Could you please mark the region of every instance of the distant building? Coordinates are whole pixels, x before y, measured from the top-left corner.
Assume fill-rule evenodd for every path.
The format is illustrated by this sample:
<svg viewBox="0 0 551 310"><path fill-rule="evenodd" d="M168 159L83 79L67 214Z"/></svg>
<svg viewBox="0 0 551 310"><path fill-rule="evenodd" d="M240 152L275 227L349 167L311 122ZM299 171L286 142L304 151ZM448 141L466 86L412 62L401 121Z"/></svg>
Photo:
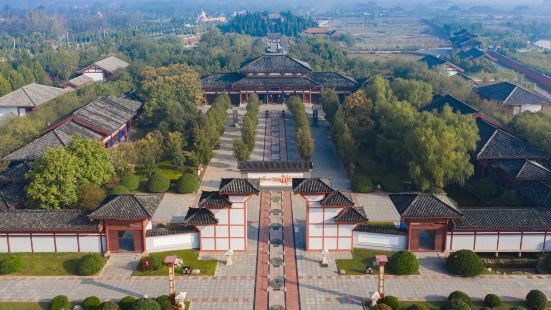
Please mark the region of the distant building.
<svg viewBox="0 0 551 310"><path fill-rule="evenodd" d="M336 32L335 30L331 30L327 27L310 27L312 28L307 28L304 32L311 35L318 36L328 37L332 37Z"/></svg>
<svg viewBox="0 0 551 310"><path fill-rule="evenodd" d="M459 73L463 73L464 71L463 69L455 65L448 61L446 61L442 59L432 55L427 55L417 61L420 62L425 63L429 69L441 68L442 69L446 71L450 77Z"/></svg>
<svg viewBox="0 0 551 310"><path fill-rule="evenodd" d="M324 88L334 88L342 102L345 96L356 90L360 85L356 80L336 72L314 72L308 63L293 58L284 54L268 54L254 59L243 64L239 72L225 73L214 73L201 78L202 87L206 95L206 99L209 104L213 103L216 96L223 92L228 92L233 105L246 104L251 94L257 94L263 103L283 103L291 96L300 96L305 104L319 103L321 98L320 92Z"/></svg>
<svg viewBox="0 0 551 310"><path fill-rule="evenodd" d="M80 73L91 78L95 81L100 81L104 82L109 80L116 72L117 70L122 69L128 67L129 64L125 62L114 56L111 56L104 59L95 62L89 66L81 70L80 69Z"/></svg>
<svg viewBox="0 0 551 310"><path fill-rule="evenodd" d="M80 75L70 80L64 84L64 88L69 89L79 89L89 85L95 82L93 78L89 76L85 75Z"/></svg>
<svg viewBox="0 0 551 310"><path fill-rule="evenodd" d="M60 88L31 83L1 97L0 98L0 116L8 114L12 114L22 116L42 106L66 93L68 90Z"/></svg>
<svg viewBox="0 0 551 310"><path fill-rule="evenodd" d="M496 59L485 52L478 48L474 47L466 51L462 51L458 53L458 57L463 60L472 60L487 59L491 61L497 61Z"/></svg>
<svg viewBox="0 0 551 310"><path fill-rule="evenodd" d="M214 22L223 23L227 22L225 17L217 17L207 16L206 12L203 10L201 10L201 12L198 17L198 20L197 18L198 23L210 23Z"/></svg>
<svg viewBox="0 0 551 310"><path fill-rule="evenodd" d="M475 47L479 47L480 43L476 38L478 37L477 35L473 34L465 29L461 29L461 30L454 33L450 36L450 41L451 41L454 48L460 50L467 49Z"/></svg>
<svg viewBox="0 0 551 310"><path fill-rule="evenodd" d="M200 40L201 40L201 36L199 35L185 35L182 37L182 41L184 48L192 48L196 47Z"/></svg>
<svg viewBox="0 0 551 310"><path fill-rule="evenodd" d="M508 108L511 115L515 115L519 113L527 111L534 112L542 111L548 114L551 114L551 101L544 97L536 93L509 82L501 82L476 88L478 94L485 99L497 101L500 104Z"/></svg>
<svg viewBox="0 0 551 310"><path fill-rule="evenodd" d="M432 102L422 108L421 111L426 111L430 112L435 110L440 113L441 113L446 105L450 107L454 113L457 113L465 115L470 114L474 114L479 112L477 109L467 104L462 101L451 95L435 95Z"/></svg>

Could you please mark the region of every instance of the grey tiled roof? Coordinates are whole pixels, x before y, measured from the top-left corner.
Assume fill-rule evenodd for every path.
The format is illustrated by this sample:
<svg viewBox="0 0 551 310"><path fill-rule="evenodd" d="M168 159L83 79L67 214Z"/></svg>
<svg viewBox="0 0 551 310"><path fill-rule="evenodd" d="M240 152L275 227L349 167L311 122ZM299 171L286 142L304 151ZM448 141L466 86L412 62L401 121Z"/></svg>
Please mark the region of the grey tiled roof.
<svg viewBox="0 0 551 310"><path fill-rule="evenodd" d="M98 99L88 104L74 112L73 116L91 124L110 134L118 130L121 126L135 117L142 104L137 101L122 98L112 97Z"/></svg>
<svg viewBox="0 0 551 310"><path fill-rule="evenodd" d="M364 232L368 232L378 234L399 235L403 235L403 236L407 235L407 231L408 230L390 226L382 226L366 224L360 224L354 229L355 231Z"/></svg>
<svg viewBox="0 0 551 310"><path fill-rule="evenodd" d="M420 110L425 111L431 111L435 110L440 113L443 111L444 106L449 105L453 112L463 114L470 114L477 113L478 110L458 99L453 96L449 95L444 96L435 96L432 102L425 106Z"/></svg>
<svg viewBox="0 0 551 310"><path fill-rule="evenodd" d="M29 171L30 166L26 163L18 163L18 164L10 166L9 168L4 171L0 173L0 184L5 183L20 182L24 182L25 178L25 174Z"/></svg>
<svg viewBox="0 0 551 310"><path fill-rule="evenodd" d="M176 226L178 227L163 228L159 228L148 230L146 231L146 235L147 237L160 236L177 235L178 234L193 233L197 232L197 229L193 226Z"/></svg>
<svg viewBox="0 0 551 310"><path fill-rule="evenodd" d="M245 87L319 87L319 84L312 80L305 77L245 77L232 84L232 87L240 88Z"/></svg>
<svg viewBox="0 0 551 310"><path fill-rule="evenodd" d="M68 90L60 88L31 83L1 97L0 98L0 107L22 107L33 108L39 106L60 96L68 91Z"/></svg>
<svg viewBox="0 0 551 310"><path fill-rule="evenodd" d="M551 221L539 210L531 208L518 209L500 208L493 208L491 209L461 209L464 217L453 220L453 230L468 230L472 229L481 230L504 230L551 229Z"/></svg>
<svg viewBox="0 0 551 310"><path fill-rule="evenodd" d="M501 169L505 172L516 181L523 181L538 180L547 181L551 180L551 171L538 162L530 160L500 160L496 161L492 161L491 164L493 167Z"/></svg>
<svg viewBox="0 0 551 310"><path fill-rule="evenodd" d="M111 73L113 73L120 69L128 67L129 64L118 58L114 56L111 56L104 59L95 62L94 64L103 69Z"/></svg>
<svg viewBox="0 0 551 310"><path fill-rule="evenodd" d="M0 210L15 209L24 206L26 199L25 183L19 182L13 182L15 183L1 184L0 187Z"/></svg>
<svg viewBox="0 0 551 310"><path fill-rule="evenodd" d="M68 81L67 84L69 84L77 88L84 86L90 83L94 82L94 81L91 77L84 75L80 75Z"/></svg>
<svg viewBox="0 0 551 310"><path fill-rule="evenodd" d="M501 129L496 127L488 122L481 118L477 118L476 123L479 130L480 139L477 145L477 159L543 159L547 158L544 153L531 145Z"/></svg>
<svg viewBox="0 0 551 310"><path fill-rule="evenodd" d="M295 59L287 55L263 55L248 62L242 65L240 71L244 73L266 73L270 72L277 73L306 73L311 72L310 66L306 63Z"/></svg>
<svg viewBox="0 0 551 310"><path fill-rule="evenodd" d="M495 84L479 87L477 90L478 94L482 97L487 99L496 101L506 105L550 105L551 101L538 94L535 93L509 82L500 82Z"/></svg>
<svg viewBox="0 0 551 310"><path fill-rule="evenodd" d="M413 193L411 194L391 194L389 196L397 210L403 218L457 218L462 216L461 212L450 204L432 194L424 193Z"/></svg>
<svg viewBox="0 0 551 310"><path fill-rule="evenodd" d="M268 170L273 171L308 171L312 169L312 161L243 161L238 163L238 170L257 171L264 171Z"/></svg>
<svg viewBox="0 0 551 310"><path fill-rule="evenodd" d="M199 207L208 208L226 208L231 207L231 203L227 198L222 196L218 191L202 191L198 204Z"/></svg>
<svg viewBox="0 0 551 310"><path fill-rule="evenodd" d="M336 72L312 72L309 76L309 78L318 84L324 87L329 88L354 88L360 85L358 83L355 79L340 74Z"/></svg>
<svg viewBox="0 0 551 310"><path fill-rule="evenodd" d="M66 146L74 135L79 134L82 138L89 139L101 139L103 136L73 121L70 121L46 133L18 149L2 158L7 161L31 161L36 160L42 157L47 149Z"/></svg>
<svg viewBox="0 0 551 310"><path fill-rule="evenodd" d="M447 62L446 61L435 56L431 55L427 55L417 61L420 62L425 63L428 67L430 69L443 64Z"/></svg>
<svg viewBox="0 0 551 310"><path fill-rule="evenodd" d="M469 58L476 58L474 59L481 57L486 56L486 53L483 51L477 48L474 47L466 51L463 51L459 53L459 57L462 59Z"/></svg>
<svg viewBox="0 0 551 310"><path fill-rule="evenodd" d="M99 232L98 221L90 221L88 217L91 211L75 210L11 210L0 212L0 231L15 232Z"/></svg>
<svg viewBox="0 0 551 310"><path fill-rule="evenodd" d="M219 189L220 194L227 195L251 195L258 194L259 190L258 189L258 184L255 185L256 181L247 179L239 178L222 178Z"/></svg>
<svg viewBox="0 0 551 310"><path fill-rule="evenodd" d="M209 75L208 75L201 78L201 83L203 88L230 89L234 83L244 78L244 76L240 73L214 73Z"/></svg>
<svg viewBox="0 0 551 310"><path fill-rule="evenodd" d="M334 192L334 189L332 188L319 178L294 178L292 181L292 188L294 193L307 194L312 194L329 193Z"/></svg>
<svg viewBox="0 0 551 310"><path fill-rule="evenodd" d="M347 193L339 191L335 191L331 192L319 202L323 206L354 206L354 203L350 193Z"/></svg>
<svg viewBox="0 0 551 310"><path fill-rule="evenodd" d="M349 223L366 222L368 219L362 207L347 207L342 210L334 217L334 221L339 223Z"/></svg>
<svg viewBox="0 0 551 310"><path fill-rule="evenodd" d="M520 195L530 200L534 207L551 207L551 186L547 182L539 181L527 181L514 185L514 187Z"/></svg>
<svg viewBox="0 0 551 310"><path fill-rule="evenodd" d="M204 225L217 224L218 220L215 216L209 209L205 208L189 208L183 223L189 225Z"/></svg>
<svg viewBox="0 0 551 310"><path fill-rule="evenodd" d="M138 220L151 219L162 199L163 194L124 194L111 197L109 200L97 209L92 212L89 216L92 219L104 219L127 220Z"/></svg>

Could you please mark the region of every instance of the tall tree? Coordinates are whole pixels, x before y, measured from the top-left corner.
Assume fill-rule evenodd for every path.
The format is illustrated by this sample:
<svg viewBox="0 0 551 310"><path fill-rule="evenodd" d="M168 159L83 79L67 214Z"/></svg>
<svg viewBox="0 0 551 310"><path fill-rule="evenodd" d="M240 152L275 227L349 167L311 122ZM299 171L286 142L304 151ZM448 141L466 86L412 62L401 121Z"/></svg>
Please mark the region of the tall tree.
<svg viewBox="0 0 551 310"><path fill-rule="evenodd" d="M82 139L79 135L75 135L67 147L68 151L77 158L79 169L77 172L78 183L83 184L89 184L104 185L115 173L114 168L109 159L109 154L105 148L101 145L100 141L89 139Z"/></svg>
<svg viewBox="0 0 551 310"><path fill-rule="evenodd" d="M15 90L20 88L26 85L24 77L18 72L15 70L11 70L8 75L8 80L10 83L12 90Z"/></svg>
<svg viewBox="0 0 551 310"><path fill-rule="evenodd" d="M364 88L366 94L376 105L379 104L391 102L392 98L392 90L390 86L388 81L381 75L377 75L372 79L368 83Z"/></svg>
<svg viewBox="0 0 551 310"><path fill-rule="evenodd" d="M0 96L3 96L8 93L11 92L11 86L9 82L0 74Z"/></svg>
<svg viewBox="0 0 551 310"><path fill-rule="evenodd" d="M323 103L322 108L325 114L325 118L330 122L332 121L334 116L338 110L340 106L340 104L338 96L335 90L336 89L327 89L323 91L322 95L323 99Z"/></svg>
<svg viewBox="0 0 551 310"><path fill-rule="evenodd" d="M411 103L414 107L418 108L425 104L429 103L432 98L432 86L426 82L415 80L407 80L400 78L396 78L392 83L392 89L393 93L399 100L403 100Z"/></svg>

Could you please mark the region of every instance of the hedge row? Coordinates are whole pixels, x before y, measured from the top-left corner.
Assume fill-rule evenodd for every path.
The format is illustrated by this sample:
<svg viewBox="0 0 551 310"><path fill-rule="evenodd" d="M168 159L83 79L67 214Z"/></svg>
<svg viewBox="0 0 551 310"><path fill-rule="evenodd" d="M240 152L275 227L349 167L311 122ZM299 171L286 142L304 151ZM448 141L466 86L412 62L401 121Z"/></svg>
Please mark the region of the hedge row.
<svg viewBox="0 0 551 310"><path fill-rule="evenodd" d="M310 127L306 113L304 107L302 100L296 96L292 96L287 102L287 106L293 115L295 124L295 139L298 151L302 159L306 160L310 160L312 156L314 149L314 143L311 132Z"/></svg>
<svg viewBox="0 0 551 310"><path fill-rule="evenodd" d="M252 94L249 98L246 108L247 111L243 120L242 124L241 133L241 137L234 139L233 143L234 151L234 155L239 161L243 161L248 160L250 155L254 148L256 140L256 129L258 125L259 119L258 112L259 114L260 102L258 97L256 94Z"/></svg>
<svg viewBox="0 0 551 310"><path fill-rule="evenodd" d="M111 301L107 301L103 303L101 301L98 297L92 296L85 298L82 303L82 308L85 310L172 310L173 308L169 296L163 295L156 298L143 298L137 299L131 296L124 297L119 302ZM71 303L67 296L61 295L55 297L51 300L49 310L67 310L71 309Z"/></svg>

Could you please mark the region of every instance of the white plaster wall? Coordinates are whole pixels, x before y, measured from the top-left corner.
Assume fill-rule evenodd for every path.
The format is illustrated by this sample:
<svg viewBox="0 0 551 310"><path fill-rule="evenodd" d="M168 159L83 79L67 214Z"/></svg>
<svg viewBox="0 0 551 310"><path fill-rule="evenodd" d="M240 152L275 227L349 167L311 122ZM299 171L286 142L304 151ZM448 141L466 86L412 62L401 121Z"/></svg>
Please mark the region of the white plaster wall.
<svg viewBox="0 0 551 310"><path fill-rule="evenodd" d="M543 247L545 238L545 234L543 233L524 233L523 237L522 248L523 251L539 251L543 250Z"/></svg>
<svg viewBox="0 0 551 310"><path fill-rule="evenodd" d="M214 239L208 239L202 238L201 241L201 250L212 250L216 249L214 248L215 242L214 244Z"/></svg>
<svg viewBox="0 0 551 310"><path fill-rule="evenodd" d="M474 234L472 233L458 234L460 233L455 233L454 232L452 242L451 240L452 251L458 251L456 250L466 249L473 250L474 244Z"/></svg>
<svg viewBox="0 0 551 310"><path fill-rule="evenodd" d="M323 232L323 226L320 224L312 224L310 225L309 226L309 236L322 236Z"/></svg>
<svg viewBox="0 0 551 310"><path fill-rule="evenodd" d="M318 201L318 202L322 200L323 200L324 196L325 195L305 195L304 198L308 201L312 202L314 201Z"/></svg>
<svg viewBox="0 0 551 310"><path fill-rule="evenodd" d="M245 217L244 214L244 209L231 209L230 212L230 221L232 225L235 224L244 224Z"/></svg>
<svg viewBox="0 0 551 310"><path fill-rule="evenodd" d="M227 226L216 226L216 237L228 237L229 235L229 227Z"/></svg>
<svg viewBox="0 0 551 310"><path fill-rule="evenodd" d="M95 81L103 81L103 72L85 72L82 74L91 78Z"/></svg>
<svg viewBox="0 0 551 310"><path fill-rule="evenodd" d="M33 235L33 244L34 252L55 252L55 245L53 235Z"/></svg>
<svg viewBox="0 0 551 310"><path fill-rule="evenodd" d="M230 226L230 237L244 237L245 235L245 230L244 226Z"/></svg>
<svg viewBox="0 0 551 310"><path fill-rule="evenodd" d="M216 238L216 250L218 251L229 250L229 243L228 238Z"/></svg>
<svg viewBox="0 0 551 310"><path fill-rule="evenodd" d="M6 236L0 236L0 253L7 253L8 251L8 247L7 240Z"/></svg>
<svg viewBox="0 0 551 310"><path fill-rule="evenodd" d="M185 234L181 234L165 236L146 237L147 251L150 252L157 252L174 250L187 249L194 249L199 248L199 237L198 233L187 233Z"/></svg>
<svg viewBox="0 0 551 310"><path fill-rule="evenodd" d="M324 250L336 250L337 248L337 238L324 238Z"/></svg>
<svg viewBox="0 0 551 310"><path fill-rule="evenodd" d="M343 209L341 208L324 208L325 212L324 213L324 222L327 223L334 223L334 217Z"/></svg>
<svg viewBox="0 0 551 310"><path fill-rule="evenodd" d="M520 246L521 234L519 233L501 233L500 236L499 245L499 249L500 251L504 251L509 250L516 251L520 250Z"/></svg>
<svg viewBox="0 0 551 310"><path fill-rule="evenodd" d="M310 238L309 247L310 250L321 250L322 248L322 238Z"/></svg>
<svg viewBox="0 0 551 310"><path fill-rule="evenodd" d="M529 111L530 112L537 112L542 110L542 106L540 105L521 105L521 112Z"/></svg>
<svg viewBox="0 0 551 310"><path fill-rule="evenodd" d="M352 248L352 238L339 238L338 247L339 250L351 250Z"/></svg>
<svg viewBox="0 0 551 310"><path fill-rule="evenodd" d="M339 236L352 236L353 232L354 225L339 225Z"/></svg>
<svg viewBox="0 0 551 310"><path fill-rule="evenodd" d="M321 208L313 208L309 209L309 223L322 223L323 221L323 209Z"/></svg>
<svg viewBox="0 0 551 310"><path fill-rule="evenodd" d="M228 195L228 200L233 203L237 203L241 202L242 203L246 201L249 197L250 196L244 196Z"/></svg>
<svg viewBox="0 0 551 310"><path fill-rule="evenodd" d="M228 210L226 209L211 209L212 212L219 221L218 220L218 224L228 224Z"/></svg>
<svg viewBox="0 0 551 310"><path fill-rule="evenodd" d="M231 240L230 238L231 245L231 249L236 250L245 250L245 242L244 238L240 238L238 239L232 238Z"/></svg>
<svg viewBox="0 0 551 310"><path fill-rule="evenodd" d="M79 237L80 247L80 251L83 252L89 252L100 253L102 252L101 243L101 237L99 236L89 235L91 236L83 235L85 236L81 235Z"/></svg>
<svg viewBox="0 0 551 310"><path fill-rule="evenodd" d="M287 187L292 186L292 178L304 178L304 173L275 172L248 172L246 177L253 179L260 179L260 186L283 187Z"/></svg>
<svg viewBox="0 0 551 310"><path fill-rule="evenodd" d="M18 115L18 111L17 107L0 107L0 116L7 114L12 113L16 115Z"/></svg>
<svg viewBox="0 0 551 310"><path fill-rule="evenodd" d="M214 237L214 226L197 226L197 227L200 232L201 237Z"/></svg>
<svg viewBox="0 0 551 310"><path fill-rule="evenodd" d="M10 248L11 252L31 252L32 250L31 245L31 241L29 237L29 235L11 235L9 236Z"/></svg>
<svg viewBox="0 0 551 310"><path fill-rule="evenodd" d="M324 236L331 237L336 237L337 235L337 225L325 225L324 228Z"/></svg>
<svg viewBox="0 0 551 310"><path fill-rule="evenodd" d="M353 247L360 248L376 249L381 250L396 251L403 250L407 248L407 236L403 235L398 235L378 234L366 232L354 232L353 237Z"/></svg>
<svg viewBox="0 0 551 310"><path fill-rule="evenodd" d="M486 252L491 252L496 250L498 243L498 238L497 233L477 233L476 238L476 246L475 251Z"/></svg>
<svg viewBox="0 0 551 310"><path fill-rule="evenodd" d="M72 235L74 236L56 236L57 250L59 252L78 252L78 247L76 235Z"/></svg>

